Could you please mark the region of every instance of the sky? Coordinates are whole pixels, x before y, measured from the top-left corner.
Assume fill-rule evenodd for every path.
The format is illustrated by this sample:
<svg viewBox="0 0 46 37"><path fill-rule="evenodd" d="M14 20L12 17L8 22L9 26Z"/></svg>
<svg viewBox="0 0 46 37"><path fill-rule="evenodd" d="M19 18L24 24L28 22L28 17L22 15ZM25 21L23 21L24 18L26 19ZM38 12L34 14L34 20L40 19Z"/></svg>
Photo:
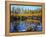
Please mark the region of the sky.
<svg viewBox="0 0 46 37"><path fill-rule="evenodd" d="M24 11L26 9L35 10L41 8L41 6L28 6L16 5L11 5L11 12L13 7L14 7L14 9L18 8L18 6L21 10L23 7Z"/></svg>

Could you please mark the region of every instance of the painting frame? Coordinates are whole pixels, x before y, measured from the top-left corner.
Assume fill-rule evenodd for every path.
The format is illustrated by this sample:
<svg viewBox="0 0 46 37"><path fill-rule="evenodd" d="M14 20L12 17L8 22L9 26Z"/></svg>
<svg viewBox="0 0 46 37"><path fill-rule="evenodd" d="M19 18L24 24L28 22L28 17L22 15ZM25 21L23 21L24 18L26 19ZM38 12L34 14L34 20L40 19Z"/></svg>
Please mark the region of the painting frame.
<svg viewBox="0 0 46 37"><path fill-rule="evenodd" d="M27 35L40 34L44 34L45 32L45 3L37 2L26 2L14 1L5 1L5 5L6 3L5 8L5 34L6 36L10 36L23 35ZM10 14L10 4L19 4L20 6L20 4L24 5L22 4L27 5L38 5L42 6L42 32L28 32L16 33L10 33L9 31L10 27L9 29L10 25L9 26L10 22L10 16L9 18Z"/></svg>

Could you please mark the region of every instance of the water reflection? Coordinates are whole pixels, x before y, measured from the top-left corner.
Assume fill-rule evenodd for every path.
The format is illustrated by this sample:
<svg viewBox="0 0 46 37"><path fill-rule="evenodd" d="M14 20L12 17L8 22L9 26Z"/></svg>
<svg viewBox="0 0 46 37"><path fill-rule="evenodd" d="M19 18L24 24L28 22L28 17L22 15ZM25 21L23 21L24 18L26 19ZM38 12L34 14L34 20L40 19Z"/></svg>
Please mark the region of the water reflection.
<svg viewBox="0 0 46 37"><path fill-rule="evenodd" d="M41 22L33 21L31 21L31 17L22 17L24 16L20 17L18 15L18 19L17 17L15 17L12 19L10 20L12 20L10 24L10 32L19 32L32 31L42 31L42 26ZM19 20L19 18L20 18L20 19ZM13 20L14 19L16 20ZM25 19L25 20L24 21L24 19ZM37 20L37 19L36 18L36 20Z"/></svg>

